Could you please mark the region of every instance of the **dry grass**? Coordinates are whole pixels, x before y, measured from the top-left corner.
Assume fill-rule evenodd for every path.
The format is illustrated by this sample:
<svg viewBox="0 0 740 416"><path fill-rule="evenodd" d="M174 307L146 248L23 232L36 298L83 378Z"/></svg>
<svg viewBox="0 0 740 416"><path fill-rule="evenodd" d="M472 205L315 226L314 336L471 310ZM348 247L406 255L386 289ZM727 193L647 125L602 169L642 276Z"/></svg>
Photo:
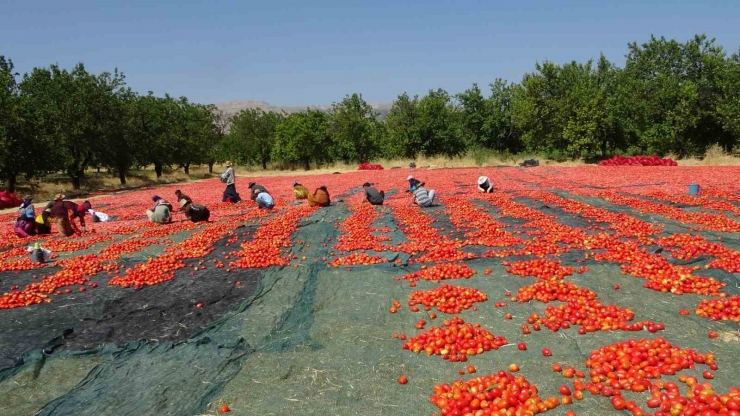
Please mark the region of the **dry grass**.
<svg viewBox="0 0 740 416"><path fill-rule="evenodd" d="M109 192L138 189L144 187L186 182L214 177L218 174L209 174L206 166L191 168L189 175L180 170L165 171L161 178L156 178L155 172L151 169L136 171L132 171L128 177L126 185L121 185L118 177L108 173L92 171L88 172L80 190L74 190L70 181L66 176L55 175L40 179L19 183L17 190L18 194L33 194L37 200L52 199L54 195L60 193L71 196L81 196L101 192Z"/></svg>
<svg viewBox="0 0 740 416"><path fill-rule="evenodd" d="M454 158L442 157L423 157L400 159L378 159L368 162L374 164L379 164L386 169L408 167L411 162L415 163L417 168L429 168L433 169L446 168L481 167L504 166L517 166L526 159L538 159L541 165L554 166L580 166L586 164L582 159L559 162L550 160L545 160L536 156L519 155L509 158L503 158L495 156L486 157L481 160L469 155ZM268 165L268 169L264 170L259 167L239 167L238 173L247 173L262 176L278 176L299 174L303 175L324 174L328 173L356 171L359 164L355 163L348 164L340 162L320 166L317 168L313 166L309 171L299 168L287 169L277 165Z"/></svg>
<svg viewBox="0 0 740 416"><path fill-rule="evenodd" d="M675 159L680 166L735 166L740 165L740 158L724 151L722 147L718 145L713 145L708 148L703 158L694 158L696 157L679 159L674 155L669 155L665 157Z"/></svg>
<svg viewBox="0 0 740 416"><path fill-rule="evenodd" d="M165 171L161 178L157 178L152 168L132 172L127 179L127 184L122 186L116 176L106 173L89 172L81 190L74 191L68 178L60 176L18 184L18 194L32 193L38 200L50 199L57 193L82 196L86 194L110 191L115 191L199 180L215 177L226 168L222 166L214 166L214 174L209 174L206 166L195 166L190 169L190 174L186 175L181 169ZM582 159L561 161L544 160L536 155L518 155L508 157L494 154L475 157L471 154L455 158L439 157L418 157L414 159L380 159L370 162L382 165L386 169L408 167L412 161L420 168L452 168L471 167L516 166L526 159L534 158L540 160L540 164L546 166L581 166L586 164ZM276 164L269 166L267 170L254 166L237 166L237 175L241 177L262 176L317 175L338 172L357 171L358 164L334 163L317 167L313 166L308 172L301 168L288 169ZM717 144L708 149L703 158L691 158L679 159L674 155L665 156L676 160L680 166L740 166L740 158L726 152Z"/></svg>

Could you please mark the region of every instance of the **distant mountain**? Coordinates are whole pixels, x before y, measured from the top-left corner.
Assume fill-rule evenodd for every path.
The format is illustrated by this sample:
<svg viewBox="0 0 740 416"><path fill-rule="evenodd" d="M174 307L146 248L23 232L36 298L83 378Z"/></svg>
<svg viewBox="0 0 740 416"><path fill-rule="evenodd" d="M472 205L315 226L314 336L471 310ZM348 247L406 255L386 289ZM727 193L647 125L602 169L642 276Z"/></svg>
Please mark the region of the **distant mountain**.
<svg viewBox="0 0 740 416"><path fill-rule="evenodd" d="M230 116L235 114L244 109L253 109L258 108L267 111L293 113L303 111L309 108L322 111L329 111L332 107L329 105L320 105L304 107L286 107L274 106L264 101L258 100L235 100L216 105L217 108ZM377 103L375 104L370 104L379 115L381 119L384 118L389 111L393 103Z"/></svg>

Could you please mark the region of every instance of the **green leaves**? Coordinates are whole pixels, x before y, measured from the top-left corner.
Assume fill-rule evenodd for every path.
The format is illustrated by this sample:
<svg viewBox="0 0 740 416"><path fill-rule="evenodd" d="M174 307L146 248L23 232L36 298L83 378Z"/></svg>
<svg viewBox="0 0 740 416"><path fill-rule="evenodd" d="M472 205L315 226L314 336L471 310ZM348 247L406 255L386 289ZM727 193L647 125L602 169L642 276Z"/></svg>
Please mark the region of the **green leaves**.
<svg viewBox="0 0 740 416"><path fill-rule="evenodd" d="M104 166L116 171L123 183L131 167L153 164L159 176L164 166L178 165L188 170L191 165L230 160L243 164L311 167L336 161L358 163L380 158L414 158L418 156L458 156L472 149L478 153L530 151L555 158L604 157L617 153L698 155L716 143L731 151L740 138L740 54L728 55L714 40L700 34L684 42L653 37L643 44L631 43L622 69L602 56L596 61L562 63L540 62L516 84L496 79L485 93L477 84L454 96L442 89L431 90L424 96L399 95L383 120L357 92L332 105L328 112L309 110L289 115L256 109L244 110L231 118L211 105L196 104L183 97L140 95L127 88L124 75L116 70L91 75L81 63L69 70L53 65L31 71L20 79L11 61L0 55L0 176L12 188L19 173L29 177L45 171L66 171L77 188L88 166Z"/></svg>
<svg viewBox="0 0 740 416"><path fill-rule="evenodd" d="M241 163L260 164L265 170L270 162L276 137L276 128L284 118L284 114L272 112L266 112L260 109L247 109L241 111L232 118L231 125L231 130L225 142L224 151L231 156L225 157Z"/></svg>
<svg viewBox="0 0 740 416"><path fill-rule="evenodd" d="M321 111L308 109L304 112L292 114L285 118L283 122L278 125L276 131L276 138L272 154L273 158L289 165L300 164L308 171L311 163L319 164L332 161L329 151L332 144L328 134L328 116Z"/></svg>
<svg viewBox="0 0 740 416"><path fill-rule="evenodd" d="M328 122L328 134L332 142L331 152L333 158L348 162L352 161L365 162L379 155L379 124L374 109L363 100L361 95L356 93L333 105Z"/></svg>

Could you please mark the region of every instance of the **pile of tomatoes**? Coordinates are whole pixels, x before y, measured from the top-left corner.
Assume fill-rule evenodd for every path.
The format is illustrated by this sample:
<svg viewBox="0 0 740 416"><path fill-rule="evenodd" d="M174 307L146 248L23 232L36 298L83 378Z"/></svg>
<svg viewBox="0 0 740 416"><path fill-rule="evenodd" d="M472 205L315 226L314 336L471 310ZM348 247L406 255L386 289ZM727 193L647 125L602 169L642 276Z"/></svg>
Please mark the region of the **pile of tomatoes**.
<svg viewBox="0 0 740 416"><path fill-rule="evenodd" d="M536 277L539 279L553 281L561 280L568 276L572 276L575 271L574 267L562 266L560 261L553 261L545 259L532 259L534 260L511 262L502 262L506 268L507 273L524 277Z"/></svg>
<svg viewBox="0 0 740 416"><path fill-rule="evenodd" d="M474 303L486 301L488 297L485 293L477 289L445 284L436 288L425 291L415 291L410 295L408 304L412 311L419 311L417 305L423 305L427 311L434 307L441 312L451 314L456 314L472 307Z"/></svg>
<svg viewBox="0 0 740 416"><path fill-rule="evenodd" d="M366 253L353 253L345 257L338 257L332 260L329 264L329 266L334 267L353 265L370 265L383 263L387 262L385 258L381 256L371 256Z"/></svg>
<svg viewBox="0 0 740 416"><path fill-rule="evenodd" d="M483 376L478 376L464 381L458 380L451 384L447 383L433 386L434 393L429 400L440 409L442 415L502 415L538 414L557 407L561 402L556 398L549 398L544 401L540 399L537 387L521 376L517 376L502 370L497 373Z"/></svg>
<svg viewBox="0 0 740 416"><path fill-rule="evenodd" d="M523 303L535 300L545 303L556 301L562 302L585 301L596 299L597 294L590 290L581 288L571 282L541 280L531 285L525 286L519 289L516 296L516 300Z"/></svg>
<svg viewBox="0 0 740 416"><path fill-rule="evenodd" d="M456 362L466 362L468 356L475 356L491 350L495 350L508 343L504 336L495 336L478 324L470 324L457 317L451 319L443 321L443 326L430 328L427 332L423 332L412 338L402 345L403 349L416 353L426 352L427 355L439 355L445 360Z"/></svg>
<svg viewBox="0 0 740 416"><path fill-rule="evenodd" d="M422 265L419 271L407 274L402 276L402 279L410 281L412 283L419 280L427 280L435 282L439 282L443 280L454 279L468 279L476 274L476 271L464 264L446 263L442 263L429 267Z"/></svg>
<svg viewBox="0 0 740 416"><path fill-rule="evenodd" d="M725 320L740 322L740 296L735 295L730 297L722 297L711 299L702 299L695 309L695 313L700 316L706 317L716 321Z"/></svg>

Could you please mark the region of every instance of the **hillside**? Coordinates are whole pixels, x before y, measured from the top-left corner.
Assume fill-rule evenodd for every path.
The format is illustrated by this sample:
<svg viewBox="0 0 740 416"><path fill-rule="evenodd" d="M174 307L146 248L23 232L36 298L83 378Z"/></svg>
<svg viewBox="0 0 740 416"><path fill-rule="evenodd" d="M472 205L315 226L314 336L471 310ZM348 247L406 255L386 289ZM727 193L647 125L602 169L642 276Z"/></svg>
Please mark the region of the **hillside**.
<svg viewBox="0 0 740 416"><path fill-rule="evenodd" d="M289 114L302 111L307 108L316 109L322 111L329 111L331 107L330 105L320 105L304 107L297 106L293 107L287 107L275 106L260 100L235 100L215 105L217 108L228 115L233 115L244 109L258 108L267 111L284 112ZM386 103L381 103L369 104L379 113L380 118L384 118L393 104L387 101Z"/></svg>

